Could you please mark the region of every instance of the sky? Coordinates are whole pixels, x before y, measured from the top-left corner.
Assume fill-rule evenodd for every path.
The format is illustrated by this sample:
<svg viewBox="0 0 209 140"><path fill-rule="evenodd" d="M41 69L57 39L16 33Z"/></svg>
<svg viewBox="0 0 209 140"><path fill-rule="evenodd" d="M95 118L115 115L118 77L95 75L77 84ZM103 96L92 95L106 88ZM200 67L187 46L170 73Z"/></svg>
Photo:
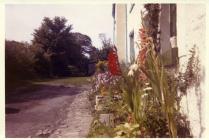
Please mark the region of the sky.
<svg viewBox="0 0 209 140"><path fill-rule="evenodd" d="M33 38L32 33L40 26L42 21L44 17L48 17L52 18L58 16L64 17L68 20L67 24L72 24L73 28L72 32L79 32L87 35L91 37L94 47L101 47L101 42L99 38L99 34L102 33L106 34L107 37L112 39L113 31L112 7L112 5L110 4L66 4L64 5L60 4L52 5L46 4L38 5L16 4L10 5L6 5L5 12L5 19L6 39L11 40L22 41L26 41L30 42Z"/></svg>

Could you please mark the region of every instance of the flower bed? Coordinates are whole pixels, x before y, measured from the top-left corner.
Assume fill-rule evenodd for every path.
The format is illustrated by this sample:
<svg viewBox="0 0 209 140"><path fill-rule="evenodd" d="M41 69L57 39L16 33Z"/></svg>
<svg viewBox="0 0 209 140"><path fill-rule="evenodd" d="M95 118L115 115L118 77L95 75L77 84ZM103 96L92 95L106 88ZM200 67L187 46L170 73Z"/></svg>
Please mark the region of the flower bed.
<svg viewBox="0 0 209 140"><path fill-rule="evenodd" d="M180 89L179 83L185 82L183 81L174 75L174 73L170 72L163 67L162 61L156 52L152 37L149 36L147 27L143 26L143 28L139 30L140 38L140 50L137 58L131 66L124 66L120 68L117 57L117 51L114 47L109 55L108 62L99 63L99 73L95 76L94 83L94 88L92 95L96 96L100 95L102 102L95 102L95 118L89 133L89 137L126 137L124 138L137 137L143 138L156 137L193 137L190 131L189 122L186 117L180 113L180 108L179 103L181 99L182 95L178 95L176 91ZM112 114L110 119L109 124L102 122L100 114ZM104 67L106 69L100 69Z"/></svg>
<svg viewBox="0 0 209 140"><path fill-rule="evenodd" d="M92 98L100 97L102 101L93 101L94 109L95 117L90 130L89 137L192 137L189 126L189 120L179 112L179 105L178 107L179 97L177 94L177 84L176 80L170 80L176 78L172 74L168 75L166 70L163 67L159 58L155 55L151 45L152 43L149 37L150 45L146 52L140 54L137 61L129 67L123 67L120 75L113 75L108 69L108 62L99 63L105 67L105 71L99 72L94 79L94 88L91 95ZM109 123L111 124L103 123L100 117L100 114L112 114ZM100 109L97 108L100 104Z"/></svg>

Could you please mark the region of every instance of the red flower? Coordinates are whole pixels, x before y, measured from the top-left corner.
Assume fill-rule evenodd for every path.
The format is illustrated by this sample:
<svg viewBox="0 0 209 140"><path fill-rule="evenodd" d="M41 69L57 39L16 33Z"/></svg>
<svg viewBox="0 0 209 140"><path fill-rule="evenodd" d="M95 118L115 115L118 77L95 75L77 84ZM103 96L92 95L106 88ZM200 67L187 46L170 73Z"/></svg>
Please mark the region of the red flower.
<svg viewBox="0 0 209 140"><path fill-rule="evenodd" d="M145 46L144 48L142 48L139 52L138 56L138 60L137 60L140 65L143 66L145 63L145 61L147 49Z"/></svg>
<svg viewBox="0 0 209 140"><path fill-rule="evenodd" d="M145 67L146 55L148 49L146 45L148 41L148 35L146 30L142 28L143 29L139 29L140 41L141 49L138 54L137 61L137 62L140 66L140 67L144 68ZM139 75L139 79L142 80L146 80L147 78L145 74L144 73L140 73Z"/></svg>
<svg viewBox="0 0 209 140"><path fill-rule="evenodd" d="M112 49L111 49L108 55L108 68L112 75L121 75L121 71L119 63L117 54L116 50Z"/></svg>

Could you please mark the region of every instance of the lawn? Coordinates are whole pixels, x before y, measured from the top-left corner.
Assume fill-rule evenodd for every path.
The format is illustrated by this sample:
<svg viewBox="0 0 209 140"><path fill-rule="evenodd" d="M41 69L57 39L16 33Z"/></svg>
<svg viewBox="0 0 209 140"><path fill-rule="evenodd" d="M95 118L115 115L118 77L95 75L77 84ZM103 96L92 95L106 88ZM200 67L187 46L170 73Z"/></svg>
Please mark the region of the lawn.
<svg viewBox="0 0 209 140"><path fill-rule="evenodd" d="M91 77L66 77L68 78L64 78L50 79L46 79L34 81L33 83L38 84L53 84L58 85L56 84L61 85L72 85L77 86L87 84L91 83L90 82Z"/></svg>
<svg viewBox="0 0 209 140"><path fill-rule="evenodd" d="M68 78L45 79L34 80L22 81L15 82L8 84L10 83L7 83L6 90L6 94L10 93L19 89L25 90L23 91L25 92L38 90L41 85L49 85L62 86L66 86L71 85L76 86L83 85L91 83L90 82L91 77L66 77Z"/></svg>

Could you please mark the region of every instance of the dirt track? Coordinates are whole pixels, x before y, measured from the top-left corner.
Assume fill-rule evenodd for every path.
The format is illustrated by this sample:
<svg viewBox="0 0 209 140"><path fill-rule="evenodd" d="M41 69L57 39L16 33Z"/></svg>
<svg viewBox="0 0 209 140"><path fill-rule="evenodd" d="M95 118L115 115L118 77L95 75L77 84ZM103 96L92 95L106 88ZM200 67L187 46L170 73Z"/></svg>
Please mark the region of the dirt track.
<svg viewBox="0 0 209 140"><path fill-rule="evenodd" d="M26 88L17 90L10 96L6 98L6 137L9 138L19 137L23 138L30 137L64 137L62 138L71 137L84 137L87 135L88 131L92 118L90 114L88 98L87 97L88 92L90 89L90 85L83 85L75 86L68 84L60 82L54 84L53 82L45 82L43 83L35 84L32 91Z"/></svg>

